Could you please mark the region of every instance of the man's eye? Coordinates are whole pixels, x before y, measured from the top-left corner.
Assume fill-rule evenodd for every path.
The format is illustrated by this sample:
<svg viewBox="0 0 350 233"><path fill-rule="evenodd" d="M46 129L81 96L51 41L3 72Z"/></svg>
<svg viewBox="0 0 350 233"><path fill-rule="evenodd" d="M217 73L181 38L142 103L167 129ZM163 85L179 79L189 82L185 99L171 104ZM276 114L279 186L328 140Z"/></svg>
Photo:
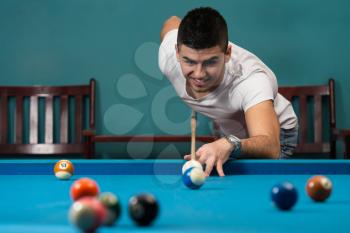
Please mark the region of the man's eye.
<svg viewBox="0 0 350 233"><path fill-rule="evenodd" d="M204 66L209 66L217 64L217 61L208 61L204 63Z"/></svg>

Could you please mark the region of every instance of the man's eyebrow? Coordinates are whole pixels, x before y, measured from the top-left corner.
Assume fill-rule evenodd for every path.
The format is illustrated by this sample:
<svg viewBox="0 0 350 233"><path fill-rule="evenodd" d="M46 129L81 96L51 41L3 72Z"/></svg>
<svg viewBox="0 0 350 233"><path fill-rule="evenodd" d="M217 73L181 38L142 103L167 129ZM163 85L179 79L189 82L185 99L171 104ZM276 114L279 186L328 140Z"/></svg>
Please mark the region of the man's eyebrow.
<svg viewBox="0 0 350 233"><path fill-rule="evenodd" d="M214 61L218 60L220 58L218 56L214 56L210 58L203 61L203 62ZM188 61L195 62L197 61L191 59L186 56L183 56L182 58Z"/></svg>
<svg viewBox="0 0 350 233"><path fill-rule="evenodd" d="M204 61L205 62L218 60L220 58L218 56L214 56Z"/></svg>
<svg viewBox="0 0 350 233"><path fill-rule="evenodd" d="M182 57L182 58L188 61L195 62L195 61L185 56Z"/></svg>

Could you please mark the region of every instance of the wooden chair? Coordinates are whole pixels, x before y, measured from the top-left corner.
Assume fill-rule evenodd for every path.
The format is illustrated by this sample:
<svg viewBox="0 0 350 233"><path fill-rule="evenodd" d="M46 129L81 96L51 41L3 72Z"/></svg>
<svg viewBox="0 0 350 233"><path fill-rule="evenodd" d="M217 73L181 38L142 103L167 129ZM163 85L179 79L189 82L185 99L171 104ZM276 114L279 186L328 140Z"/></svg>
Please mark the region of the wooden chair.
<svg viewBox="0 0 350 233"><path fill-rule="evenodd" d="M279 88L279 92L294 104L294 109L297 113L299 122L299 144L294 154L323 154L328 156L334 160L336 157L336 140L344 140L346 148L345 156L349 156L350 150L350 131L346 130L341 130L336 128L336 112L335 103L334 80L330 78L327 85L307 86L285 86ZM328 112L328 116L324 113Z"/></svg>
<svg viewBox="0 0 350 233"><path fill-rule="evenodd" d="M94 153L94 147L92 138L95 128L95 80L91 79L89 85L61 86L0 86L0 155L34 155L34 156L63 154L70 155L84 154L87 158L91 158Z"/></svg>

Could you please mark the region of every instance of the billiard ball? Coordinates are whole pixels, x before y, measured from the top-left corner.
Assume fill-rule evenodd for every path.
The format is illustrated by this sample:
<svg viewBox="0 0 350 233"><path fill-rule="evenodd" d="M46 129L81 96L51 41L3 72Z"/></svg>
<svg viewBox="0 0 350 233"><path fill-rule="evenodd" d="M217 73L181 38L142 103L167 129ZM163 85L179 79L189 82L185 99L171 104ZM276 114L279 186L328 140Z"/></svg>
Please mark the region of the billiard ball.
<svg viewBox="0 0 350 233"><path fill-rule="evenodd" d="M71 161L67 160L60 160L55 164L54 169L55 176L59 179L63 180L67 180L71 178L71 177L74 173L74 167Z"/></svg>
<svg viewBox="0 0 350 233"><path fill-rule="evenodd" d="M108 192L100 194L99 198L100 202L104 205L107 211L107 216L105 220L104 225L110 226L114 224L120 216L121 212L121 209L119 199L113 193Z"/></svg>
<svg viewBox="0 0 350 233"><path fill-rule="evenodd" d="M188 170L190 168L195 167L199 168L203 170L203 167L201 163L195 160L190 160L188 161L183 165L182 170L182 174L184 174L186 170Z"/></svg>
<svg viewBox="0 0 350 233"><path fill-rule="evenodd" d="M82 197L87 196L97 196L99 193L99 188L97 183L93 180L89 178L80 178L80 179L74 182L71 187L70 192L72 199L75 201Z"/></svg>
<svg viewBox="0 0 350 233"><path fill-rule="evenodd" d="M271 191L271 198L276 207L280 209L281 210L290 210L296 203L298 198L298 194L296 189L293 184L292 184L288 182L284 182L274 186Z"/></svg>
<svg viewBox="0 0 350 233"><path fill-rule="evenodd" d="M206 176L205 175L204 171L202 169L195 167L193 167L186 170L182 177L183 183L188 187L192 189L198 189L204 184Z"/></svg>
<svg viewBox="0 0 350 233"><path fill-rule="evenodd" d="M72 204L69 213L69 218L70 222L80 229L81 231L86 232L94 232L105 220L107 216L106 210L103 204L95 197L83 197L77 201Z"/></svg>
<svg viewBox="0 0 350 233"><path fill-rule="evenodd" d="M317 202L322 202L326 200L331 194L332 190L332 182L325 176L319 175L318 175L311 177L307 182L306 189L308 196L312 199Z"/></svg>
<svg viewBox="0 0 350 233"><path fill-rule="evenodd" d="M158 203L156 199L153 195L149 194L138 194L140 195L132 196L129 200L128 207L128 211L131 218L137 225L142 226L147 226L153 223L153 222L157 216L159 211L159 207Z"/></svg>

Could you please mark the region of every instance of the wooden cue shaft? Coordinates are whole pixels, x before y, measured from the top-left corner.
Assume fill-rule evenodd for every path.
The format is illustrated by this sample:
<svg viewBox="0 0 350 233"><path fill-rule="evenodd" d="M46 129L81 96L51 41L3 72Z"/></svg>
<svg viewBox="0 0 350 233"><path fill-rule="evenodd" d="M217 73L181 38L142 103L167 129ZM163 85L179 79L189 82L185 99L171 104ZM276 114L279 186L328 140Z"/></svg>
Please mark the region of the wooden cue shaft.
<svg viewBox="0 0 350 233"><path fill-rule="evenodd" d="M195 160L196 144L196 123L197 125L196 112L194 111L192 111L191 122L191 160Z"/></svg>

